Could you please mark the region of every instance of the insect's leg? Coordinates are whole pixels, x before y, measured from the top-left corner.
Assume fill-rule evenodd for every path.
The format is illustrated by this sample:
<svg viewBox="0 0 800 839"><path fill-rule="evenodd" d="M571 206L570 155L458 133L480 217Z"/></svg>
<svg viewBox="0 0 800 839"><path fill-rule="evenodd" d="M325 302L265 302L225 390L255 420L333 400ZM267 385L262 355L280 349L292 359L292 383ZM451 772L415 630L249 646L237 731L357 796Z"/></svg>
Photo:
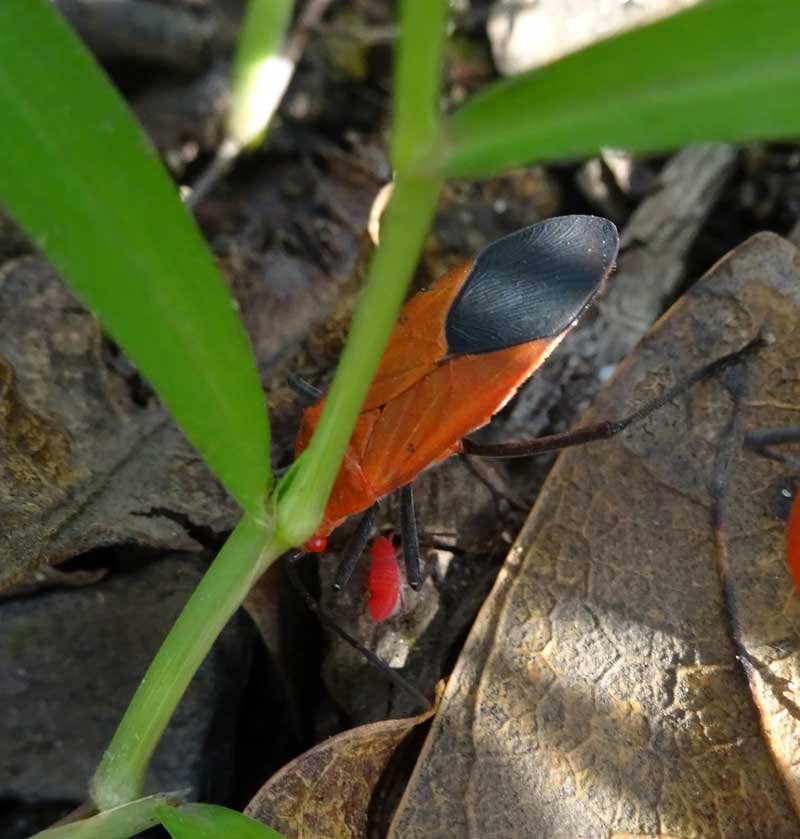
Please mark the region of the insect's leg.
<svg viewBox="0 0 800 839"><path fill-rule="evenodd" d="M395 669L391 668L362 643L344 630L313 597L303 584L297 572L296 563L305 554L301 551L294 551L287 556L286 568L288 577L292 586L310 610L317 615L321 622L361 654L376 668L400 688L405 691L417 701L422 708L428 708L431 703L418 689L399 674Z"/></svg>
<svg viewBox="0 0 800 839"><path fill-rule="evenodd" d="M798 458L776 452L772 448L784 445L800 443L800 427L793 428L765 429L751 432L745 437L744 446L748 449L768 458L791 466L800 469L800 462Z"/></svg>
<svg viewBox="0 0 800 839"><path fill-rule="evenodd" d="M762 346L762 339L758 336L741 349L724 356L699 369L629 415L615 421L605 421L564 433L544 436L530 441L511 443L484 444L464 439L462 445L464 453L485 457L507 459L534 455L611 438L625 430L630 426L642 421L671 401L689 390L700 381L723 371Z"/></svg>
<svg viewBox="0 0 800 839"><path fill-rule="evenodd" d="M334 590L338 592L348 583L369 540L378 510L378 504L376 501L363 515L357 527L344 550L343 555L336 572L333 585Z"/></svg>
<svg viewBox="0 0 800 839"><path fill-rule="evenodd" d="M423 580L420 567L420 553L412 485L408 484L400 489L401 521L401 530L403 542L403 549L406 568L407 580L412 589L416 591L421 587Z"/></svg>
<svg viewBox="0 0 800 839"><path fill-rule="evenodd" d="M292 390L305 401L309 404L314 404L322 398L323 393L320 389L301 377L291 372L287 377L287 383Z"/></svg>

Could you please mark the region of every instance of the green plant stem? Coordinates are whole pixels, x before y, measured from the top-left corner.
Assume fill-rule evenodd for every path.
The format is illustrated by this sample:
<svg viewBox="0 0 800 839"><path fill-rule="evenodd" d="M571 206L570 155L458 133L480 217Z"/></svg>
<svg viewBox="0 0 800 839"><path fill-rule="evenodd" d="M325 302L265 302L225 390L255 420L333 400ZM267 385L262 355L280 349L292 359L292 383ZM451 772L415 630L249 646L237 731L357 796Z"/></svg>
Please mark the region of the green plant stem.
<svg viewBox="0 0 800 839"><path fill-rule="evenodd" d="M163 806L159 808L158 814L162 824L174 839L286 839L282 835L256 820L239 812L218 805L202 804L190 804L177 808Z"/></svg>
<svg viewBox="0 0 800 839"><path fill-rule="evenodd" d="M180 803L183 797L179 794L159 794L143 798L106 811L89 818L51 828L35 834L31 839L125 839L136 835L149 828L159 824L159 818L156 812L159 807Z"/></svg>
<svg viewBox="0 0 800 839"><path fill-rule="evenodd" d="M159 740L186 688L216 639L257 578L288 546L275 538L272 527L245 514L202 579L163 643L136 692L92 780L90 793L99 810L106 810L134 800L141 796L148 764Z"/></svg>
<svg viewBox="0 0 800 839"><path fill-rule="evenodd" d="M318 424L308 447L284 477L278 489L278 534L290 545L300 545L314 533L321 519L359 412L367 393L392 327L404 298L435 209L441 185L440 179L421 176L399 175L381 226L381 241L372 258L366 284L362 292L345 348Z"/></svg>
<svg viewBox="0 0 800 839"><path fill-rule="evenodd" d="M444 37L449 8L447 0L403 0L399 6L401 36L397 44L395 61L393 106L394 124L391 148L392 166L399 172L407 169L413 159L427 156L429 149L440 135L439 92L441 85L441 73L445 41Z"/></svg>

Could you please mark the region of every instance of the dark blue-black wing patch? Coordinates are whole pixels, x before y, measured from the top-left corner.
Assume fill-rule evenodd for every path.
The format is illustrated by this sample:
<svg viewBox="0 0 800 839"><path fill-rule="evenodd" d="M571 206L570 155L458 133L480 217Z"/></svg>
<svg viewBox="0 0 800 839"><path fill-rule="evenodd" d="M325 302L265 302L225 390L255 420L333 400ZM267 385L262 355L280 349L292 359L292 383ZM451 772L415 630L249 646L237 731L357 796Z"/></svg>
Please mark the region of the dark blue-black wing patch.
<svg viewBox="0 0 800 839"><path fill-rule="evenodd" d="M455 299L447 315L445 333L450 354L482 354L504 349L534 340L558 335L576 319L591 301L616 260L619 243L617 229L611 221L599 217L574 215L552 218L513 233L490 244L478 253L471 271Z"/></svg>

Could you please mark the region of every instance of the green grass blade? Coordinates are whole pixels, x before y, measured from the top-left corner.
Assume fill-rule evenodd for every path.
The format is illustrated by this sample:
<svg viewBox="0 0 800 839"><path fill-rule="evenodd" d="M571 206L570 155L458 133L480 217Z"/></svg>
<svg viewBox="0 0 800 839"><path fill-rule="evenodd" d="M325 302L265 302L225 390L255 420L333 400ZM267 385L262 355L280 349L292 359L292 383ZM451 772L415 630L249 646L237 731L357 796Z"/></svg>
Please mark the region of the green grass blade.
<svg viewBox="0 0 800 839"><path fill-rule="evenodd" d="M227 290L198 231L178 199L172 183L121 100L80 43L46 0L1 0L0 5L0 200L106 327L152 385L190 441L195 445L232 495L256 516L269 482L269 432L264 398L246 336Z"/></svg>
<svg viewBox="0 0 800 839"><path fill-rule="evenodd" d="M587 157L605 145L641 152L664 150L692 142L716 139L731 141L780 138L800 135L800 4L795 0L768 0L759 4L748 0L710 0L676 16L603 42L531 73L496 84L463 105L447 120L443 168L449 176L485 176L528 162Z"/></svg>
<svg viewBox="0 0 800 839"><path fill-rule="evenodd" d="M179 809L163 806L158 809L158 817L173 839L283 839L282 835L268 827L238 812L221 806L206 804L190 804Z"/></svg>
<svg viewBox="0 0 800 839"><path fill-rule="evenodd" d="M292 0L250 0L244 18L232 72L231 108L227 121L226 132L240 147L257 143L263 138L268 122L276 108L276 98L282 94L292 69L290 62L280 56L282 46L292 11Z"/></svg>
<svg viewBox="0 0 800 839"><path fill-rule="evenodd" d="M439 133L439 97L444 46L444 33L448 12L448 0L403 0L400 5L400 26L401 36L396 47L394 70L393 103L394 120L391 155L393 167L397 170L403 169L414 157L424 154Z"/></svg>

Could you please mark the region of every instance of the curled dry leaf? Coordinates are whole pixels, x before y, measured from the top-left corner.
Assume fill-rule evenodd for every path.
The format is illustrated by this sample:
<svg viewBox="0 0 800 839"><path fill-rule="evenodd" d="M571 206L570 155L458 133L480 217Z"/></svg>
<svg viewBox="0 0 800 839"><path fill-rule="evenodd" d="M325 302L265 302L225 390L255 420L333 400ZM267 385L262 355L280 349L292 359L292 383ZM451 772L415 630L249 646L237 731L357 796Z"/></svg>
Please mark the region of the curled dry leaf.
<svg viewBox="0 0 800 839"><path fill-rule="evenodd" d="M671 836L683 839L790 839L800 832L795 805L798 801L800 604L784 564L782 544L788 503L778 501L790 477L787 468L742 450L743 433L758 427L796 423L800 394L800 252L791 244L772 234L758 234L725 258L659 322L597 400L588 421L619 416L703 364L741 346L760 333L766 344L727 374L701 383L619 439L565 452L558 461L469 638L389 834L397 839L503 836L573 839L577 837Z"/></svg>
<svg viewBox="0 0 800 839"><path fill-rule="evenodd" d="M245 814L279 831L288 839L362 839L366 836L368 807L374 788L393 753L402 740L418 725L432 717L435 707L416 717L372 723L343 733L326 741L297 758L269 779L244 810Z"/></svg>

